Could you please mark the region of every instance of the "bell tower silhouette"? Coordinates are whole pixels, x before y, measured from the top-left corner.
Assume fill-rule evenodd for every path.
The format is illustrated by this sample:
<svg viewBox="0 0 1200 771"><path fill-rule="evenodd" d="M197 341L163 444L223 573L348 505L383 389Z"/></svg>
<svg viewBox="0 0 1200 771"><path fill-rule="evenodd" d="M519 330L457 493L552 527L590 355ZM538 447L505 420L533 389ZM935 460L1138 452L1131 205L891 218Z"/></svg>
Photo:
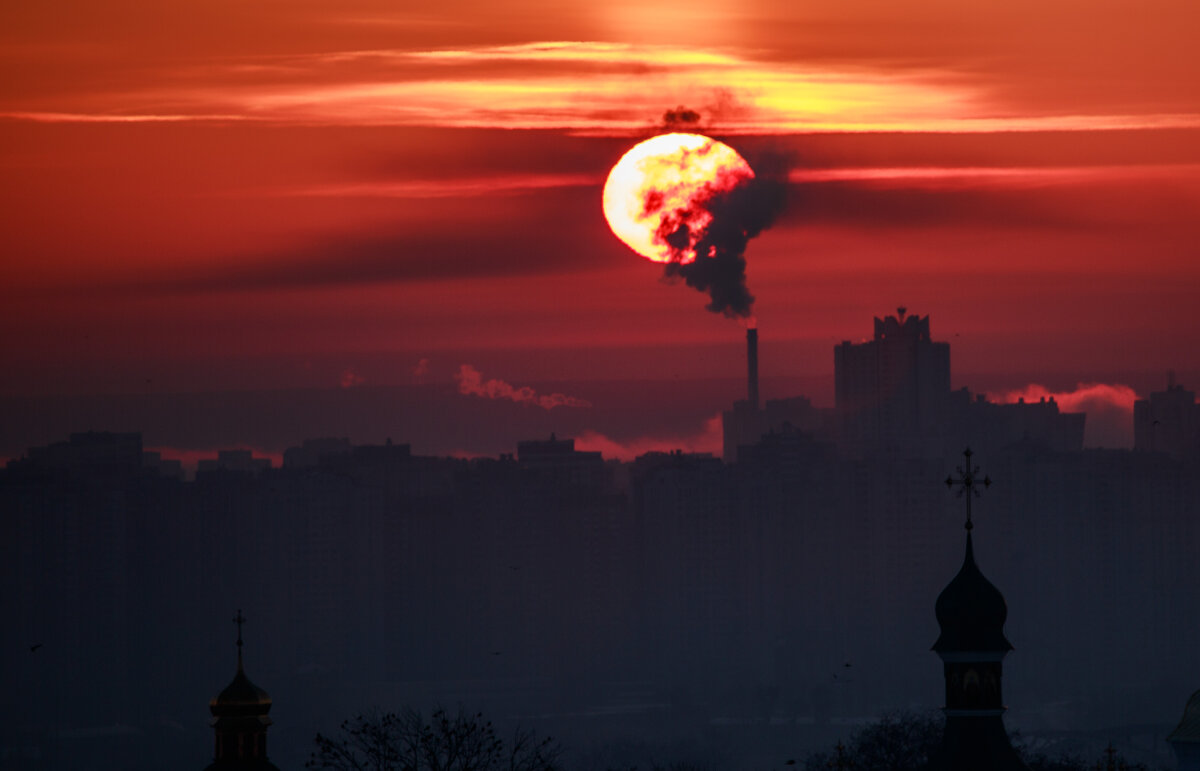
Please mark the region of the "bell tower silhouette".
<svg viewBox="0 0 1200 771"><path fill-rule="evenodd" d="M990 486L990 477L978 478L978 467L971 465L971 450L964 451L965 465L958 468L959 478L947 477L946 483L949 488L959 487L959 496L967 498L966 541L964 562L959 572L939 595L935 608L940 634L932 649L943 661L945 684L945 725L941 750L928 767L933 771L1029 771L1012 746L1003 723L1002 660L1012 648L1003 631L1007 615L1007 606L1003 595L982 573L975 562L972 537L971 500L980 494L977 485Z"/></svg>
<svg viewBox="0 0 1200 771"><path fill-rule="evenodd" d="M266 733L273 721L267 716L273 703L267 693L253 684L244 673L242 627L246 620L239 609L234 621L238 628L237 647L237 671L231 683L209 702L215 736L214 760L205 771L279 771L267 758Z"/></svg>

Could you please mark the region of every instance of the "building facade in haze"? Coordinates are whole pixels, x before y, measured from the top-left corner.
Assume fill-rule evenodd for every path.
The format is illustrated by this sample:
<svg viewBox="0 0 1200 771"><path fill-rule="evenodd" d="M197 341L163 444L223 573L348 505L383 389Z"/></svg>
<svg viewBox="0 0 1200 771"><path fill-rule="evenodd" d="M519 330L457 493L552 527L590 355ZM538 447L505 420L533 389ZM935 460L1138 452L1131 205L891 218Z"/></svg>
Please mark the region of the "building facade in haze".
<svg viewBox="0 0 1200 771"><path fill-rule="evenodd" d="M874 319L874 335L872 340L860 343L844 341L834 349L835 407L841 419L843 444L858 451L903 452L925 443L945 422L945 412L950 396L950 349L948 343L932 341L929 317L905 316L906 308L900 307L897 315Z"/></svg>
<svg viewBox="0 0 1200 771"><path fill-rule="evenodd" d="M1086 414L1062 412L1053 398L1032 402L996 403L965 388L951 390L950 344L933 340L929 316L908 315L903 306L893 315L874 319L874 338L856 343L846 340L834 347L835 406L831 409L815 408L805 396L768 400L760 407L757 383L757 337L748 340L747 356L751 366L747 399L737 401L723 414L724 460L728 463L739 461L739 449L757 443L765 434L797 428L836 445L843 457L862 458L885 456L936 459L952 457L965 444L992 451L1020 442L1033 442L1056 452L1075 452L1082 449Z"/></svg>
<svg viewBox="0 0 1200 771"><path fill-rule="evenodd" d="M1137 450L1166 453L1175 457L1190 457L1200 454L1200 406L1196 402L1196 393L1175 383L1172 373L1166 391L1152 392L1147 399L1137 400L1134 405L1134 445Z"/></svg>

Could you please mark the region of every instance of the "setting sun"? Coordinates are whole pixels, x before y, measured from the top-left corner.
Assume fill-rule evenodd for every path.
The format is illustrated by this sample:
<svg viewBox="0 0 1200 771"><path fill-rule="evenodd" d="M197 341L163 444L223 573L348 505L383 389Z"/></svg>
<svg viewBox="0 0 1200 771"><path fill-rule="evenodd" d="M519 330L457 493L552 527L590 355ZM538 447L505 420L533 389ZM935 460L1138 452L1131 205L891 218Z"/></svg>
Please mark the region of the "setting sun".
<svg viewBox="0 0 1200 771"><path fill-rule="evenodd" d="M603 191L603 209L609 224L615 234L634 251L656 262L692 263L696 258L695 245L713 219L706 205L714 196L728 191L755 176L749 165L735 150L720 142L698 134L671 133L654 137L635 146L625 154L610 172Z"/></svg>

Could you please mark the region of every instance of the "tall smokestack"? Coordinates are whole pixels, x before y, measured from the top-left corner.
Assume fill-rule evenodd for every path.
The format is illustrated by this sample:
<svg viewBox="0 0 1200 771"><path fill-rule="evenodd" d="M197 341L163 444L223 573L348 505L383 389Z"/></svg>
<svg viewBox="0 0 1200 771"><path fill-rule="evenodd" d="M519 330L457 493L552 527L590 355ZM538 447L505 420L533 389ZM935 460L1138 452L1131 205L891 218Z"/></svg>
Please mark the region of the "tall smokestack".
<svg viewBox="0 0 1200 771"><path fill-rule="evenodd" d="M757 329L752 327L746 330L748 377L748 401L756 411L759 407L758 354L758 340Z"/></svg>

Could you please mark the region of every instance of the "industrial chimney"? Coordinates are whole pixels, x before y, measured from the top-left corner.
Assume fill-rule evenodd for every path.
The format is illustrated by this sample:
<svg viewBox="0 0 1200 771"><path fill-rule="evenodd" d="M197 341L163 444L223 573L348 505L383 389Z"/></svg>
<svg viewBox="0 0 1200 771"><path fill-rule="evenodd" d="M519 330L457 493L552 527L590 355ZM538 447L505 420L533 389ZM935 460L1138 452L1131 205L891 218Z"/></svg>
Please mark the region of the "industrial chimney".
<svg viewBox="0 0 1200 771"><path fill-rule="evenodd" d="M758 337L756 328L748 328L746 333L748 376L748 400L754 411L759 409L758 353Z"/></svg>

